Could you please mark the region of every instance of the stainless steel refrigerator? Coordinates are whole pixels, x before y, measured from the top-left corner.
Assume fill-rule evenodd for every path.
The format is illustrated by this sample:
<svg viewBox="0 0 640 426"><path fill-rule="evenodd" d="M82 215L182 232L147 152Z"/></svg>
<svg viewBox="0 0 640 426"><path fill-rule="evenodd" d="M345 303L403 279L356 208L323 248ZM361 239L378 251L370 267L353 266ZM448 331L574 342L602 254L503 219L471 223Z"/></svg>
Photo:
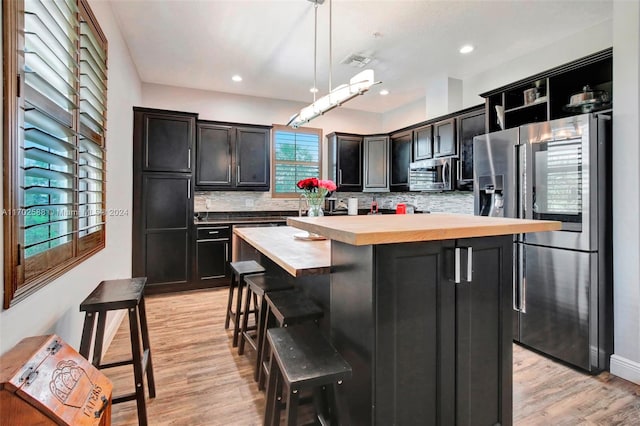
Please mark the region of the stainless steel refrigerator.
<svg viewBox="0 0 640 426"><path fill-rule="evenodd" d="M613 346L612 303L611 182L611 133L610 118L604 115L583 115L523 126L474 138L474 175L475 213L481 215L557 220L562 222L562 229L558 231L517 235L514 239L514 260L513 300L514 318L513 322L514 340L585 370L595 372L608 368Z"/></svg>

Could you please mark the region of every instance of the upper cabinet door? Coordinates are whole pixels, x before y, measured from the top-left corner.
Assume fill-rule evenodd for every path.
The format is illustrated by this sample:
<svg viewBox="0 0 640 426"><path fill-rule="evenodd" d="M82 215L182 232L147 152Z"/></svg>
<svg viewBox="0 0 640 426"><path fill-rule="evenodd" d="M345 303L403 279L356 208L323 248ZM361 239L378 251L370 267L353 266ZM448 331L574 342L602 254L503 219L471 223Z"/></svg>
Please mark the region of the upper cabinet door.
<svg viewBox="0 0 640 426"><path fill-rule="evenodd" d="M458 189L472 189L473 181L473 139L474 137L485 133L485 113L483 108L481 110L473 112L457 118L457 128L458 150L459 159L458 164L459 169L457 179Z"/></svg>
<svg viewBox="0 0 640 426"><path fill-rule="evenodd" d="M390 140L390 152L391 156L390 161L390 191L409 191L408 172L409 166L412 160L412 132L406 132L401 134L391 135Z"/></svg>
<svg viewBox="0 0 640 426"><path fill-rule="evenodd" d="M451 118L434 124L434 157L450 156L456 154L455 123L455 119Z"/></svg>
<svg viewBox="0 0 640 426"><path fill-rule="evenodd" d="M237 128L236 133L235 151L236 153L236 168L235 183L237 187L249 187L253 189L268 190L270 186L269 171L269 158L270 154L269 145L269 129L259 128Z"/></svg>
<svg viewBox="0 0 640 426"><path fill-rule="evenodd" d="M414 161L429 159L433 157L433 125L430 125L414 130Z"/></svg>
<svg viewBox="0 0 640 426"><path fill-rule="evenodd" d="M358 137L344 136L338 136L337 141L337 182L338 190L347 191L362 191L362 138Z"/></svg>
<svg viewBox="0 0 640 426"><path fill-rule="evenodd" d="M234 136L234 128L227 126L221 126L198 123L196 145L197 143L196 186L230 187L232 183L232 139Z"/></svg>
<svg viewBox="0 0 640 426"><path fill-rule="evenodd" d="M144 114L143 144L143 171L160 171L191 172L192 164L192 145L194 137L195 117L168 113L166 114Z"/></svg>
<svg viewBox="0 0 640 426"><path fill-rule="evenodd" d="M389 138L385 136L377 136L373 137L364 137L364 184L363 191L376 192L384 192L389 191Z"/></svg>

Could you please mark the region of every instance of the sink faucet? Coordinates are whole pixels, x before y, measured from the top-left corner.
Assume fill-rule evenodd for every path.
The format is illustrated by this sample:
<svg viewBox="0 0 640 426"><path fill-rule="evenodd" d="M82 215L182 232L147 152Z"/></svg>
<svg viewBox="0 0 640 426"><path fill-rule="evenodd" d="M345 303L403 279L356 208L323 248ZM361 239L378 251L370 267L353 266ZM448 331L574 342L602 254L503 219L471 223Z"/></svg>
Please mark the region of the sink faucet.
<svg viewBox="0 0 640 426"><path fill-rule="evenodd" d="M300 194L299 199L299 210L298 208L299 217L303 216L302 215L302 203L304 198L303 194Z"/></svg>

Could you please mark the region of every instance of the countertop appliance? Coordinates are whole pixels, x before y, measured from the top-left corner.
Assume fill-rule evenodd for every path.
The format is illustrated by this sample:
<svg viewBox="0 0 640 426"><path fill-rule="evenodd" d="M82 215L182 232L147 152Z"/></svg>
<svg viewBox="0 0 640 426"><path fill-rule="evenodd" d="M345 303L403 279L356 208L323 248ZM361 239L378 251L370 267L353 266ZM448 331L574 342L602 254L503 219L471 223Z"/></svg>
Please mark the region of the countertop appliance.
<svg viewBox="0 0 640 426"><path fill-rule="evenodd" d="M444 157L442 158L422 160L410 163L409 170L409 187L410 191L450 191L454 189L453 174L455 158L451 157Z"/></svg>
<svg viewBox="0 0 640 426"><path fill-rule="evenodd" d="M527 125L474 138L474 210L476 215L557 220L563 223L560 231L517 235L514 240L513 323L514 340L590 372L607 371L613 348L611 202L611 120L605 115L584 114L557 120Z"/></svg>

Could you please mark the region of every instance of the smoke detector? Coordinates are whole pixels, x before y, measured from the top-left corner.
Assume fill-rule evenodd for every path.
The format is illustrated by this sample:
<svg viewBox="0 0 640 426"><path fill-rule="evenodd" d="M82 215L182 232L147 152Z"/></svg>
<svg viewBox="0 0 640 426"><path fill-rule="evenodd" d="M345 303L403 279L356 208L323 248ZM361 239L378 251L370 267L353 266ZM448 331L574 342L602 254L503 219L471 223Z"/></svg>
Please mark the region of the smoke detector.
<svg viewBox="0 0 640 426"><path fill-rule="evenodd" d="M351 54L341 61L340 63L343 64L358 68L364 68L367 64L371 62L372 58L365 56L361 54Z"/></svg>

